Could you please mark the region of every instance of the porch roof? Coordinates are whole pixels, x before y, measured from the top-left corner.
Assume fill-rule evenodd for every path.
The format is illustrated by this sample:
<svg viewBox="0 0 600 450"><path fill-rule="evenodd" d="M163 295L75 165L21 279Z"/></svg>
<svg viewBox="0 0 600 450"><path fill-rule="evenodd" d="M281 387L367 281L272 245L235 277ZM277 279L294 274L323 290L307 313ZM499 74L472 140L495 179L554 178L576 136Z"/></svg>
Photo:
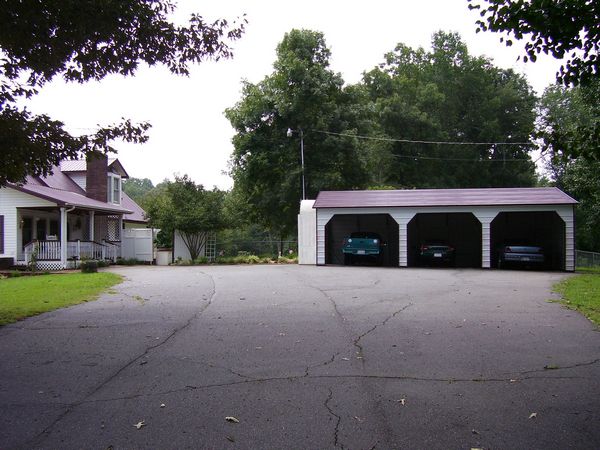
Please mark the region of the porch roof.
<svg viewBox="0 0 600 450"><path fill-rule="evenodd" d="M52 188L47 186L37 185L28 183L24 185L8 184L8 187L55 203L59 206L72 206L89 210L113 213L118 214L130 214L134 212L116 204L107 203L89 198L84 195L74 192Z"/></svg>

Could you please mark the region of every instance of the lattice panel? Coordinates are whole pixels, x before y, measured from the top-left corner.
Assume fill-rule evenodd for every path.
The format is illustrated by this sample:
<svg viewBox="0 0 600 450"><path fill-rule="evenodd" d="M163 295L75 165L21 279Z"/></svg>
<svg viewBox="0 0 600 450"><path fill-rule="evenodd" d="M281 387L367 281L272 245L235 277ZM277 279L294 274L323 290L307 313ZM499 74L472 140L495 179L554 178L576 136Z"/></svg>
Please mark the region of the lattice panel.
<svg viewBox="0 0 600 450"><path fill-rule="evenodd" d="M60 261L38 261L36 265L36 269L40 271L56 271L64 269Z"/></svg>
<svg viewBox="0 0 600 450"><path fill-rule="evenodd" d="M107 235L106 240L113 242L121 240L120 223L119 216L107 216Z"/></svg>

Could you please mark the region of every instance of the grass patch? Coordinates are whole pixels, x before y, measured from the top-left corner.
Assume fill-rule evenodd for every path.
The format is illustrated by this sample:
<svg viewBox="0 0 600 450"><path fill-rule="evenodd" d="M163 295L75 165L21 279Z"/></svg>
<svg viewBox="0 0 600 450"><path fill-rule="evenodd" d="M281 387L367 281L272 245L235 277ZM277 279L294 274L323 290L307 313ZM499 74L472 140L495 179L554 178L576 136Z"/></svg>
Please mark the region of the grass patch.
<svg viewBox="0 0 600 450"><path fill-rule="evenodd" d="M116 274L106 272L89 274L76 273L70 274L58 274L29 277L23 277L0 279L0 325L11 323L38 314L96 299L98 295L110 287L122 281L122 277Z"/></svg>
<svg viewBox="0 0 600 450"><path fill-rule="evenodd" d="M555 291L562 295L561 303L570 308L578 311L597 325L600 325L600 276L596 273L589 273L572 277L560 283L555 286Z"/></svg>
<svg viewBox="0 0 600 450"><path fill-rule="evenodd" d="M592 267L577 267L576 270L577 273L596 274L600 274L600 267L596 266Z"/></svg>

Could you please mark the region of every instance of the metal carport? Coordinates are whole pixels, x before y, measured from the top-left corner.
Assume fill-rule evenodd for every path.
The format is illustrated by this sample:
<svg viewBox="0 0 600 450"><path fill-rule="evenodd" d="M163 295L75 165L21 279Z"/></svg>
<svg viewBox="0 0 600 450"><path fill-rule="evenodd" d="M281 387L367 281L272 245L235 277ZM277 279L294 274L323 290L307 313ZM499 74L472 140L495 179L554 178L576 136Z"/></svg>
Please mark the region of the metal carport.
<svg viewBox="0 0 600 450"><path fill-rule="evenodd" d="M419 215L442 215L429 217L449 217L459 219L455 231L460 229L460 223L469 225L462 234L458 233L463 249L469 256L464 258L465 266L491 268L494 255L494 246L497 239L496 233L492 236L492 223L500 214L531 213L543 213L539 216L533 215L525 216L525 222L551 212L556 218L545 239L546 245L551 245L553 255L559 255L560 262L553 265L553 269L574 271L574 205L578 202L557 188L480 188L476 189L438 189L343 191L321 191L310 209L306 200L299 218L299 223L311 224L303 227L298 240L314 247L299 250L300 254L309 257L300 257L299 263L322 265L335 262L335 257L327 254L333 250L327 244L328 223L336 216L388 215L398 225L397 266L409 267L410 251L409 226L413 233L421 233L419 225L409 225L416 216L420 223ZM479 249L480 257L474 257L475 246ZM476 222L470 219L465 221L465 217L475 218ZM315 233L311 236L304 236L305 233ZM307 213L311 209L317 213Z"/></svg>

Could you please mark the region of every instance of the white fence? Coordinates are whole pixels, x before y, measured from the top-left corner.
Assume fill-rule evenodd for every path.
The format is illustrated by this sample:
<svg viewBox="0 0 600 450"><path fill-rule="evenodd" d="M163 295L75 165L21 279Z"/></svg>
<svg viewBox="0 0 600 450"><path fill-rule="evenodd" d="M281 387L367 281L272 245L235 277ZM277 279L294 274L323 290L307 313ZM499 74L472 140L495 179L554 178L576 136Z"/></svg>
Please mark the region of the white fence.
<svg viewBox="0 0 600 450"><path fill-rule="evenodd" d="M153 251L153 229L147 228L135 228L133 229L126 229L122 230L121 253L121 257L125 259L135 259L139 261L152 262L154 258Z"/></svg>

